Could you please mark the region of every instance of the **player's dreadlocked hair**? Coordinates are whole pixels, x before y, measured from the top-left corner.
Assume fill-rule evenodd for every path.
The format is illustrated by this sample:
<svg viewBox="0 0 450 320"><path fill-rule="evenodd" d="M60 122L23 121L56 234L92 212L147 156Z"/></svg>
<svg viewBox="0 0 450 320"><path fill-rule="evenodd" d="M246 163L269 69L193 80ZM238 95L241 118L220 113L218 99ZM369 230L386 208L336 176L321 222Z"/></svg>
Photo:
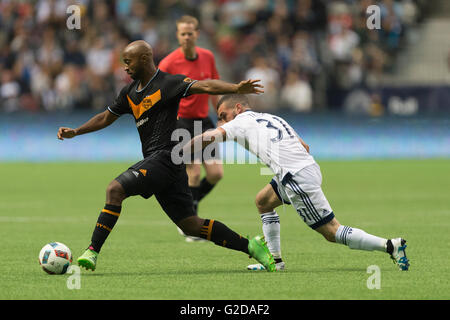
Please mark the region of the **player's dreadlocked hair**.
<svg viewBox="0 0 450 320"><path fill-rule="evenodd" d="M248 98L246 95L238 94L226 94L221 97L218 102L216 106L216 110L218 110L219 106L225 103L230 107L234 107L237 103L239 103L244 106L249 107L250 107L250 103Z"/></svg>

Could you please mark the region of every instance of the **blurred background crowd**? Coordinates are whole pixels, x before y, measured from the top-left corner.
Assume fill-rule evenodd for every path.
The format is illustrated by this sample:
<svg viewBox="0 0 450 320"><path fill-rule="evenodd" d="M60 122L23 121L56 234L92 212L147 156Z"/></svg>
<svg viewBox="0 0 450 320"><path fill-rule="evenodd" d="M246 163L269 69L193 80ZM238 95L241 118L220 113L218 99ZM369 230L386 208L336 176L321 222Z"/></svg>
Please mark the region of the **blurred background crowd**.
<svg viewBox="0 0 450 320"><path fill-rule="evenodd" d="M160 1L118 0L44 0L28 1L0 0L0 111L13 112L17 111L90 110L101 110L111 103L120 89L130 80L121 63L121 51L131 40L144 39L153 46L156 63L178 46L175 35L175 20L185 14L195 15L200 21L201 34L198 45L213 50L222 80L234 82L249 78L262 79L266 92L254 107L262 111L277 108L287 108L301 112L340 108L332 99L337 91L358 87L377 87L383 82L383 76L395 71L396 57L408 41L414 38L417 26L426 15L430 0L342 0L338 1L324 0L216 0L212 1L190 0L185 1L169 0ZM370 30L366 25L367 17L366 8L372 4L379 5L381 16L381 29ZM81 7L81 29L69 30L66 24L68 17L67 9L72 3Z"/></svg>

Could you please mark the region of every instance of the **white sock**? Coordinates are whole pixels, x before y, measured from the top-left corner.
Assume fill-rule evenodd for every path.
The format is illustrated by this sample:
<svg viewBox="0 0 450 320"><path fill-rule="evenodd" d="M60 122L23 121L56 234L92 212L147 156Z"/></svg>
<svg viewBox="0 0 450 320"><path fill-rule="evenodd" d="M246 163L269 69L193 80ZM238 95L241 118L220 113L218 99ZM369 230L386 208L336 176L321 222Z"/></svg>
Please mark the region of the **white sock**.
<svg viewBox="0 0 450 320"><path fill-rule="evenodd" d="M379 251L386 252L386 246L387 240L367 233L360 229L350 227L341 225L338 229L335 236L336 242L346 245L352 249L366 250L370 251L375 250Z"/></svg>
<svg viewBox="0 0 450 320"><path fill-rule="evenodd" d="M274 259L281 259L281 252L280 229L280 222L279 217L275 210L267 213L261 214L261 218L263 225L262 227L269 251L273 254Z"/></svg>

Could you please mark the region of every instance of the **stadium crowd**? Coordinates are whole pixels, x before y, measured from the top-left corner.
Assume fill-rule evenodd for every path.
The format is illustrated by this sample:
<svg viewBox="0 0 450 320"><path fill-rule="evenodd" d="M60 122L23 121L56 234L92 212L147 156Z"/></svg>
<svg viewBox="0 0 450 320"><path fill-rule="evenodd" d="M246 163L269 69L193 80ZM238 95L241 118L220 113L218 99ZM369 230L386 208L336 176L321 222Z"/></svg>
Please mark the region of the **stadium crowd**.
<svg viewBox="0 0 450 320"><path fill-rule="evenodd" d="M380 83L383 74L391 71L396 55L416 25L422 18L426 1L420 0L245 0L185 1L171 0L159 1L117 0L113 1L97 0L44 0L26 1L0 0L0 111L42 111L88 109L100 110L113 100L123 85L130 81L121 64L121 51L131 40L144 39L153 46L156 63L177 46L175 34L175 20L186 13L199 17L201 25L201 44L214 52L222 78L228 81L239 81L246 78L262 79L266 92L256 106L261 110L285 107L298 111L307 112L333 104L326 101L327 93L336 90L360 86L375 86ZM371 4L379 5L381 15L381 29L369 30L366 25L367 16L366 9ZM74 4L81 8L81 29L69 30L66 23L71 13L66 8Z"/></svg>

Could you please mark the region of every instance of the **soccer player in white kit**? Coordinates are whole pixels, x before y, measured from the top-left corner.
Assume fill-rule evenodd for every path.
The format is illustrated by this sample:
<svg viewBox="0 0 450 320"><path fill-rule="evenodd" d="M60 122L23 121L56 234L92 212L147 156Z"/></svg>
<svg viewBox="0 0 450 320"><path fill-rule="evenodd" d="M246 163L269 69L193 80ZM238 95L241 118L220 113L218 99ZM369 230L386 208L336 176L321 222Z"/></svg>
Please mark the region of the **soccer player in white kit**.
<svg viewBox="0 0 450 320"><path fill-rule="evenodd" d="M409 264L405 251L406 241L401 238L388 239L377 237L357 228L341 225L336 219L332 209L321 188L322 179L320 167L309 153L309 147L286 121L279 117L271 114L255 112L251 110L248 98L243 95L226 95L221 98L217 105L218 121L221 126L196 137L187 144L184 151L193 150L195 145L199 145L203 148L214 141L235 140L255 155L273 171L275 175L270 184L266 185L258 194L256 198L256 205L260 214L263 225L262 229L269 248L276 262L277 271L286 268L281 256L280 221L275 208L283 203L292 204L299 215L307 225L321 234L329 241L345 245L352 249L387 252L401 270L408 270ZM263 265L249 265L248 270L264 270Z"/></svg>

